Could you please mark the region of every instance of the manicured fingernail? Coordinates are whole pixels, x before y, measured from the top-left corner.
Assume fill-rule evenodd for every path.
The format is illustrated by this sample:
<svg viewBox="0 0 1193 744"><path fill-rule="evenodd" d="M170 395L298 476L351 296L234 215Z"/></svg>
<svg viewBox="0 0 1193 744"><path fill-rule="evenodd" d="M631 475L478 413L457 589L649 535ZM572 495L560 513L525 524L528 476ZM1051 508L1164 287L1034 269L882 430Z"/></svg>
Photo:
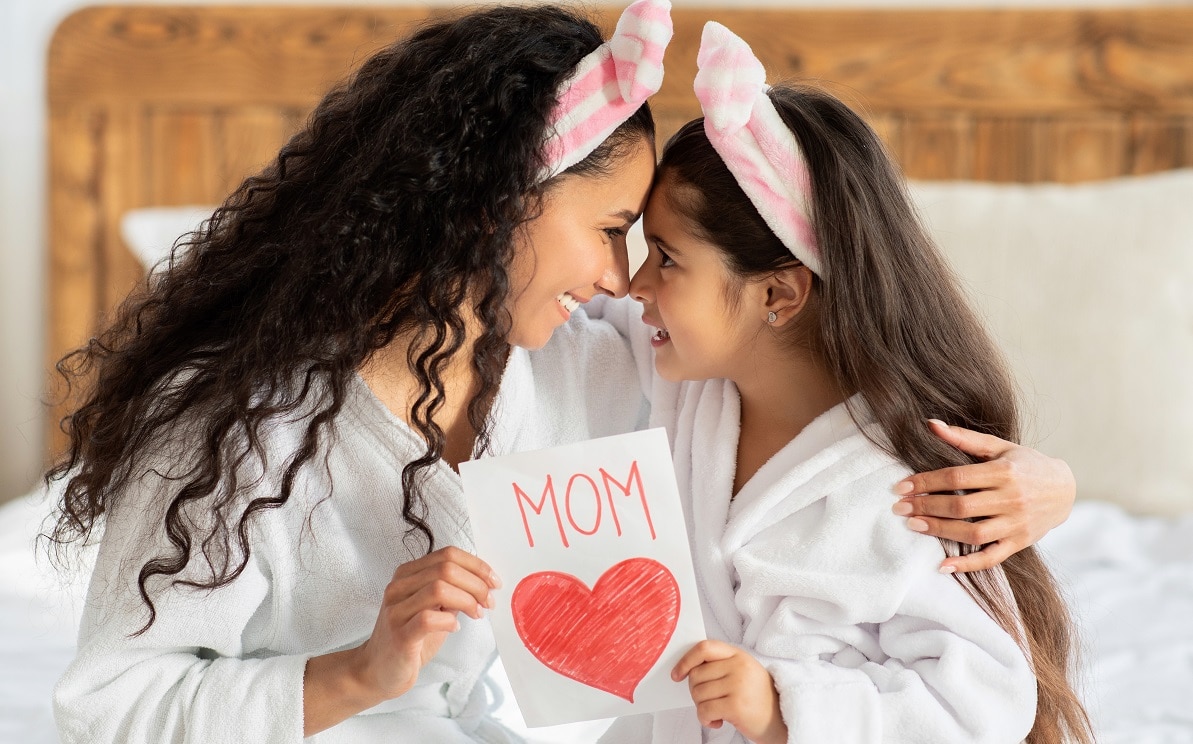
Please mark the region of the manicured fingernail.
<svg viewBox="0 0 1193 744"><path fill-rule="evenodd" d="M901 481L892 488L893 493L901 496L909 494L913 491L914 487L910 481Z"/></svg>
<svg viewBox="0 0 1193 744"><path fill-rule="evenodd" d="M893 513L900 516L906 516L912 514L913 508L909 502L903 500L899 500L892 507Z"/></svg>
<svg viewBox="0 0 1193 744"><path fill-rule="evenodd" d="M484 606L489 609L493 609L495 606L495 601L491 593L486 593L485 599Z"/></svg>
<svg viewBox="0 0 1193 744"><path fill-rule="evenodd" d="M929 418L928 421L929 423L934 424L942 428L947 429L950 427L943 421L939 419L933 418Z"/></svg>
<svg viewBox="0 0 1193 744"><path fill-rule="evenodd" d="M911 518L907 520L907 527L912 530L918 532L926 532L928 528L928 524L924 520L917 518Z"/></svg>
<svg viewBox="0 0 1193 744"><path fill-rule="evenodd" d="M942 565L939 569L939 573L947 575L955 573L956 569L953 565Z"/></svg>
<svg viewBox="0 0 1193 744"><path fill-rule="evenodd" d="M489 575L490 582L493 588L501 588L502 584L500 579L495 572L491 571Z"/></svg>
<svg viewBox="0 0 1193 744"><path fill-rule="evenodd" d="M461 627L460 623L458 619L457 618L454 622L453 632L455 631L459 631Z"/></svg>
<svg viewBox="0 0 1193 744"><path fill-rule="evenodd" d="M484 618L484 610L479 603L476 607L474 618L479 620Z"/></svg>

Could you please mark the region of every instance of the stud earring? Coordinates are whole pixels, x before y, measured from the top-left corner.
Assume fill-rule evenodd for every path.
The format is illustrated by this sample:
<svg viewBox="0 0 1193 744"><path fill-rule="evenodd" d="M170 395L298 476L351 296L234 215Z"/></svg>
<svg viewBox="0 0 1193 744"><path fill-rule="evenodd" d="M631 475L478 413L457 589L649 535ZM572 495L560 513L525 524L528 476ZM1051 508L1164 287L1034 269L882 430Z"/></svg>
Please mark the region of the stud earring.
<svg viewBox="0 0 1193 744"><path fill-rule="evenodd" d="M776 312L772 311L768 313L767 322L772 324L776 321L778 317Z"/></svg>

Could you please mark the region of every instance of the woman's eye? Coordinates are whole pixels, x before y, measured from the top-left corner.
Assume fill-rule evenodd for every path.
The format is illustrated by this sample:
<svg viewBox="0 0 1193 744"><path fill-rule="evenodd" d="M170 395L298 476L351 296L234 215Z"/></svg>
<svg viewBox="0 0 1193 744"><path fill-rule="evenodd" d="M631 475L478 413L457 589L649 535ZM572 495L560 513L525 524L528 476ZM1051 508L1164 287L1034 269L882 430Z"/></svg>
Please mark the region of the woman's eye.
<svg viewBox="0 0 1193 744"><path fill-rule="evenodd" d="M627 233L626 228L605 228L604 232L610 239L615 241L620 238L624 238Z"/></svg>

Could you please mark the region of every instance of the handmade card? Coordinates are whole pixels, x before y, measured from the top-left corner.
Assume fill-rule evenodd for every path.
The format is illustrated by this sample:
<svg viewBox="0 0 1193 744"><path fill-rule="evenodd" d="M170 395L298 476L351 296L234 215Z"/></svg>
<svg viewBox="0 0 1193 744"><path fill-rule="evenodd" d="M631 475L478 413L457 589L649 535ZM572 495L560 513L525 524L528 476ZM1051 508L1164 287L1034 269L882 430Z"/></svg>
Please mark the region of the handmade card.
<svg viewBox="0 0 1193 744"><path fill-rule="evenodd" d="M492 566L504 583L494 594L497 607L489 612L499 651L527 726L543 726L691 706L687 682L673 683L669 673L684 653L705 636L682 510L665 431L655 429L537 451L465 462L460 467L478 554Z"/></svg>

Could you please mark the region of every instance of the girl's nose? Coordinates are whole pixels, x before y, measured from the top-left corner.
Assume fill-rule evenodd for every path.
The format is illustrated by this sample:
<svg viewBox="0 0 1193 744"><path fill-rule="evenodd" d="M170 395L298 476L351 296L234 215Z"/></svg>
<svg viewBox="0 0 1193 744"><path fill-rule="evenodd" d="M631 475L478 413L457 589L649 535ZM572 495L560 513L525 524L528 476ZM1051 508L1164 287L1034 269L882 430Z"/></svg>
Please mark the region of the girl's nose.
<svg viewBox="0 0 1193 744"><path fill-rule="evenodd" d="M646 304L653 301L653 279L648 259L637 271L629 284L629 292L631 297L638 302Z"/></svg>

